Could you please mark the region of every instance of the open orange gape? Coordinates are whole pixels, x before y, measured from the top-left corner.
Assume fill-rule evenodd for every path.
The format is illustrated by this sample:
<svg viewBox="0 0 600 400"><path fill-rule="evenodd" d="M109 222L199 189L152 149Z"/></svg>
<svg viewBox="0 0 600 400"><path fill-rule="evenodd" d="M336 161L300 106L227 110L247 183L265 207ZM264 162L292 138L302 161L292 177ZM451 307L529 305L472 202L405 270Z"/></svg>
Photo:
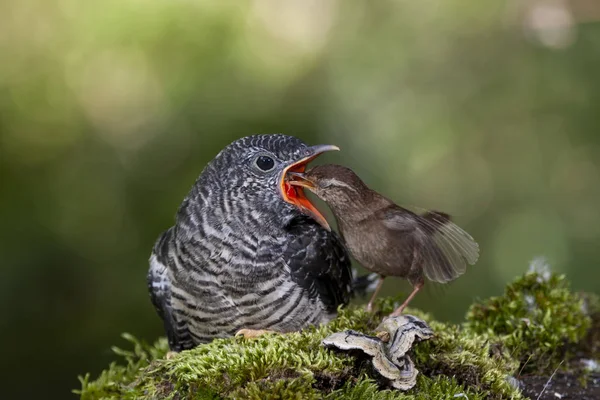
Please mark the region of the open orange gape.
<svg viewBox="0 0 600 400"><path fill-rule="evenodd" d="M303 158L285 168L281 176L280 188L283 199L287 202L296 206L303 212L313 218L327 230L331 229L326 219L310 201L306 196L302 187L290 184L290 179L294 179L288 173L303 173L306 169L307 164L325 151L339 150L338 146L328 145L317 145L309 148L310 152L308 157Z"/></svg>

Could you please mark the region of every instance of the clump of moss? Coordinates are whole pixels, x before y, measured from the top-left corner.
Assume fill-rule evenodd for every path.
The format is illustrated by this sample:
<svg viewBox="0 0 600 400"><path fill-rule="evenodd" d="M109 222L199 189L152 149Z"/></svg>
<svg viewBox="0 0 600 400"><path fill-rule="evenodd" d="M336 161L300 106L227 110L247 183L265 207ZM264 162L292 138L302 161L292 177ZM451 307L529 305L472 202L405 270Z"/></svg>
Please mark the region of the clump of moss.
<svg viewBox="0 0 600 400"><path fill-rule="evenodd" d="M312 387L314 380L307 376L302 376L294 378L273 376L250 382L245 385L238 388L230 393L229 397L235 399L263 400L266 399L296 399L317 400L322 398L317 390Z"/></svg>
<svg viewBox="0 0 600 400"><path fill-rule="evenodd" d="M439 400L463 398L471 400L482 400L486 398L470 389L466 389L453 378L445 376L438 376L432 379L423 376L419 376L416 390L406 393L396 390L382 389L380 383L370 378L366 374L354 379L350 380L341 388L324 397L325 400L362 400L366 399L373 400L427 400L434 399Z"/></svg>
<svg viewBox="0 0 600 400"><path fill-rule="evenodd" d="M523 372L548 373L558 366L568 355L567 351L571 345L579 342L587 333L591 320L585 309L583 300L581 296L571 292L565 276L552 274L542 266L537 268L535 263L530 271L507 286L503 296L493 297L480 303L472 305L467 315L467 328L475 333L489 337L506 347L514 358L520 362Z"/></svg>
<svg viewBox="0 0 600 400"><path fill-rule="evenodd" d="M454 377L460 384L473 390L489 399L498 398L519 398L518 392L509 382L508 378L517 371L518 365L504 348L494 346L488 339L456 325L448 325L433 321L429 324L436 334L435 338L423 343L415 349L415 363L425 376L436 376L440 375Z"/></svg>
<svg viewBox="0 0 600 400"><path fill-rule="evenodd" d="M352 329L371 332L378 322L373 316L360 309L340 310L339 317L328 325L308 328L302 331L281 335L271 333L250 341L242 338L219 339L191 350L183 352L172 358L156 360L146 371L146 380L137 386L143 392L150 392L156 387L156 383L165 380L174 383L173 390L180 391L192 387L208 387L221 395L234 397L244 391L249 395L260 389L267 389L279 392L300 393L309 398L317 393L311 387L316 384L316 376L322 376L331 382L340 380L355 366L353 357L339 356L325 349L321 344L322 339L334 332ZM302 383L305 390L299 390Z"/></svg>
<svg viewBox="0 0 600 400"><path fill-rule="evenodd" d="M430 341L419 344L415 354L418 368L435 379L420 376L416 388L406 393L385 389L385 382L377 382L367 377L373 376L368 365L349 355L332 352L321 346L322 339L334 332L353 329L373 335L382 315L366 313L362 307L341 310L338 318L327 325L284 335L268 334L253 340L239 338L219 339L168 358L163 357L166 347L163 341L158 343L160 348L151 350L136 342L134 352L117 351L128 359L126 368L113 365L94 382L83 379L81 393L82 399L114 398L199 398L206 399L220 397L230 398L321 399L363 398L361 393L377 393L374 399L421 399L424 394L441 393L469 393L483 398L495 389L509 397L518 397L518 393L504 380L512 366L507 360L495 358L489 354L484 342L456 326L435 322L427 314L412 312L429 321L436 333L436 337ZM382 301L383 312L392 307L391 301Z"/></svg>
<svg viewBox="0 0 600 400"><path fill-rule="evenodd" d="M321 346L321 340L333 332L348 329L353 329L371 333L378 322L375 315L367 313L362 309L341 309L338 317L328 325L308 328L302 331L283 335L269 334L253 340L240 338L218 339L190 350L181 352L170 358L162 358L167 349L163 339L155 348L144 345L129 337L135 344L134 352L115 351L126 358L127 366L111 365L95 382L90 382L88 376L81 379L83 388L80 392L82 399L113 398L144 398L167 397L177 393L196 393L201 390L205 399L208 394L218 393L223 396L250 397L259 389L277 392L302 393L304 398L311 398L312 386L315 382L315 375L326 377L330 381L335 381L354 366L354 358L336 356ZM307 390L300 391L300 385Z"/></svg>
<svg viewBox="0 0 600 400"><path fill-rule="evenodd" d="M114 362L105 370L101 374L96 380L90 381L89 373L79 379L82 387L80 391L75 391L75 393L80 394L82 399L101 399L120 398L128 393L131 383L137 379L141 371L150 364L151 361L164 357L168 350L168 344L166 338L161 338L151 345L137 339L128 333L124 333L122 337L133 345L133 350L124 350L117 347L112 348L113 352L124 359L126 365L121 365Z"/></svg>
<svg viewBox="0 0 600 400"><path fill-rule="evenodd" d="M406 400L467 398L472 399L517 399L524 398L510 380L527 362L532 367L544 370L564 354L567 344L578 341L584 336L590 323L580 297L570 292L564 277L532 271L509 285L504 295L473 305L469 311L466 324L456 325L437 322L429 315L413 309L406 311L426 321L435 332L434 338L416 345L411 356L420 372L415 388L407 392L391 390L371 370L370 364L352 355L327 350L321 344L322 339L334 332L352 329L372 335L382 317L393 309L397 299L383 299L378 302L379 313L366 313L362 307L341 308L338 318L326 325L284 335L270 334L251 340L240 338L219 339L166 359L167 344L163 338L150 347L127 336L134 344L133 351L114 350L126 359L125 365L113 364L94 381L82 377L81 399L215 399L219 398L276 399L345 399Z"/></svg>

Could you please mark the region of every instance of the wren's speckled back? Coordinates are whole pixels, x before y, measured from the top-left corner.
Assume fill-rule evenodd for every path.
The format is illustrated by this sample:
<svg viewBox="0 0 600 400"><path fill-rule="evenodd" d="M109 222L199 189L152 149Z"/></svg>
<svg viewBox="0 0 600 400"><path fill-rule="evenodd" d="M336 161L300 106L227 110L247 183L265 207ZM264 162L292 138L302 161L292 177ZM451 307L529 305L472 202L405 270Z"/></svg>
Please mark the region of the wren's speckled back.
<svg viewBox="0 0 600 400"><path fill-rule="evenodd" d="M348 302L351 292L350 261L339 237L325 228L292 204L282 198L280 185L287 166L307 156L310 147L295 137L276 134L250 136L235 141L220 152L204 169L179 209L175 225L160 236L151 255L148 281L152 301L164 322L171 349L177 351L220 337L231 336L241 329L269 329L282 332L298 330L308 325L327 322L335 315L337 307Z"/></svg>

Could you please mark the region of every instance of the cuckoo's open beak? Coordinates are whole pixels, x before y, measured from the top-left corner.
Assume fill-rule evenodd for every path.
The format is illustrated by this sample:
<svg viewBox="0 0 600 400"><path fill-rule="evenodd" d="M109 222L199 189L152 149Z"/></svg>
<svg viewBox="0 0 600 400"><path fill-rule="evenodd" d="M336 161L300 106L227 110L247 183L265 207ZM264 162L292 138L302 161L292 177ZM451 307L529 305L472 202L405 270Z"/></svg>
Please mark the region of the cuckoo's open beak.
<svg viewBox="0 0 600 400"><path fill-rule="evenodd" d="M292 179L297 179L296 173L303 173L308 163L324 152L328 151L339 150L338 146L330 145L317 145L309 148L309 155L291 164L285 168L282 174L280 185L282 196L285 201L298 207L301 211L315 219L319 223L328 230L332 230L331 229L325 218L311 202L306 196L302 187L307 185L299 185L291 183Z"/></svg>

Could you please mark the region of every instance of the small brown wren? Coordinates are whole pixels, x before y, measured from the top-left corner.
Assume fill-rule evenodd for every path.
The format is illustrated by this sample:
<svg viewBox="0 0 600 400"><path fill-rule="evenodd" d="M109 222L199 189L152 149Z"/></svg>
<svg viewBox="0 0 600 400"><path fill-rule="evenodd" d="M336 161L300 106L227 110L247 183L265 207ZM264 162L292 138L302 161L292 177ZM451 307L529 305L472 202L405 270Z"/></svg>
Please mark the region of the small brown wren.
<svg viewBox="0 0 600 400"><path fill-rule="evenodd" d="M321 165L302 173L290 173L290 184L304 187L310 190L327 203L336 218L339 231L350 253L365 268L380 275L377 286L367 306L367 311L372 311L374 301L386 277L391 276L406 278L414 288L405 301L390 315L398 316L423 286L426 277L433 282L445 283L455 279L466 271L467 264L475 264L479 255L479 246L470 235L451 221L449 215L441 212L428 211L420 215L398 205L370 188L349 168L338 165Z"/></svg>

